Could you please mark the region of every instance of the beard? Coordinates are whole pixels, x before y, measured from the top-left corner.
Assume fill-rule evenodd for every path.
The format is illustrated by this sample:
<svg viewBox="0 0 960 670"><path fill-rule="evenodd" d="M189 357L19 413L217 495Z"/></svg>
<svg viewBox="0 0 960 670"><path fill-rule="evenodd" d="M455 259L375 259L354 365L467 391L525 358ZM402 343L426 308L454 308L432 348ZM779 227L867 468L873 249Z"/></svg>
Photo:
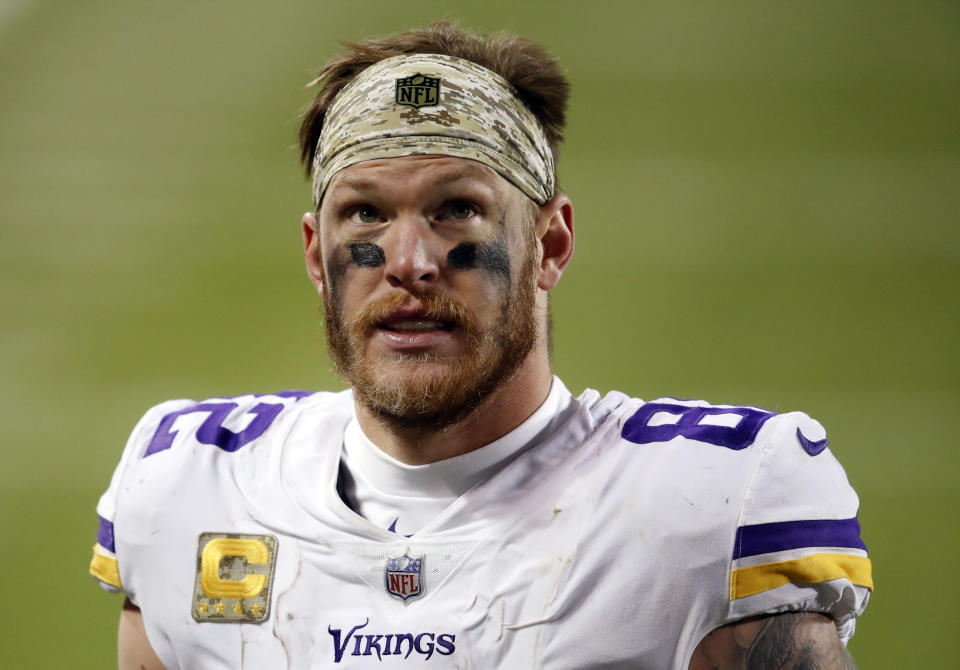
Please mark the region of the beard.
<svg viewBox="0 0 960 670"><path fill-rule="evenodd" d="M367 305L351 320L344 319L340 305L331 299L326 282L323 291L324 319L330 358L337 373L350 383L359 402L382 420L398 428L438 430L462 420L477 408L487 397L510 379L533 349L537 335L535 280L537 260L532 243L525 253L515 290L511 292L512 282L507 281L500 296L497 321L488 328L482 328L467 305L439 292L414 293L400 289ZM429 318L452 324L462 341L462 353L456 358L430 352L392 352L386 362L366 357L367 344L376 333L377 325L388 315L410 302L411 297L426 310ZM427 363L444 363L442 371L436 372L436 366ZM392 373L390 367L406 368Z"/></svg>

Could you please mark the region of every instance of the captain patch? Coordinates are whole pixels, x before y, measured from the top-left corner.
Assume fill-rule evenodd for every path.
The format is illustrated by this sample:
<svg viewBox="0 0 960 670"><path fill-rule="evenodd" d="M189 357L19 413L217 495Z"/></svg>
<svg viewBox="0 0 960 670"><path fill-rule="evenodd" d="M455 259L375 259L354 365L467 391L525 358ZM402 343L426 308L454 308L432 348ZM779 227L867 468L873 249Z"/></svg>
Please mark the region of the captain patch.
<svg viewBox="0 0 960 670"><path fill-rule="evenodd" d="M199 536L196 564L196 577L192 607L192 617L198 622L262 622L269 617L270 594L274 573L278 539L269 535L206 532Z"/></svg>

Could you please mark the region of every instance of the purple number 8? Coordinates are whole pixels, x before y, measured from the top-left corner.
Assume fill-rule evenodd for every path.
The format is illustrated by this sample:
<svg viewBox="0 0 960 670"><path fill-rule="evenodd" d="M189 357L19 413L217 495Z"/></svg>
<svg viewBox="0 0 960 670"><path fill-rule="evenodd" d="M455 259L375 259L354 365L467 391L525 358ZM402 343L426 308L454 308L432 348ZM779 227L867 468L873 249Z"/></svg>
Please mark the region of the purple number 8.
<svg viewBox="0 0 960 670"><path fill-rule="evenodd" d="M750 407L735 407L691 406L669 403L648 403L640 408L624 425L622 435L624 439L639 444L668 441L676 437L682 437L735 450L741 450L751 445L764 422L775 415L770 412ZM715 423L702 423L705 417L719 414L740 416L735 426L719 425ZM650 420L660 412L680 416L675 422L649 425Z"/></svg>

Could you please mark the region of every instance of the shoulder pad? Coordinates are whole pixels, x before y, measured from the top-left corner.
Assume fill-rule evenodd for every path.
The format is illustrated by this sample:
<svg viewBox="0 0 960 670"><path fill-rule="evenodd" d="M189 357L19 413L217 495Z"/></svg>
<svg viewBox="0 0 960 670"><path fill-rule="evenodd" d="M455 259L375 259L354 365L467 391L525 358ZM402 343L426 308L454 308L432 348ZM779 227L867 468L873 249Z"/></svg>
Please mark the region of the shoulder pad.
<svg viewBox="0 0 960 670"><path fill-rule="evenodd" d="M170 409L160 416L142 454L144 458L171 448L182 431L200 443L215 446L226 452L234 452L262 436L285 409L314 393L306 391L283 391L272 394L255 394L232 397L214 398L201 401L175 401L163 405Z"/></svg>
<svg viewBox="0 0 960 670"><path fill-rule="evenodd" d="M715 445L733 450L742 450L752 445L765 422L776 415L772 412L753 407L725 405L711 405L701 401L690 401L665 398L643 404L625 423L622 432L623 439L639 444L668 441L678 437Z"/></svg>

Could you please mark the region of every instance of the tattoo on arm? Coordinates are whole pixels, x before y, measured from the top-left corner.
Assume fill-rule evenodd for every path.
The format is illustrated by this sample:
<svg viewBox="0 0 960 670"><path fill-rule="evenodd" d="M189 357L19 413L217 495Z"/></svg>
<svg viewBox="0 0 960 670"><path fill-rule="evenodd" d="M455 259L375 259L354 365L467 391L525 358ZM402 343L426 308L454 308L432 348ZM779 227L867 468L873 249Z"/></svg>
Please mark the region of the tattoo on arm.
<svg viewBox="0 0 960 670"><path fill-rule="evenodd" d="M835 624L828 616L814 613L792 613L748 619L725 626L714 631L704 638L691 659L690 670L856 670L856 665L837 635Z"/></svg>

